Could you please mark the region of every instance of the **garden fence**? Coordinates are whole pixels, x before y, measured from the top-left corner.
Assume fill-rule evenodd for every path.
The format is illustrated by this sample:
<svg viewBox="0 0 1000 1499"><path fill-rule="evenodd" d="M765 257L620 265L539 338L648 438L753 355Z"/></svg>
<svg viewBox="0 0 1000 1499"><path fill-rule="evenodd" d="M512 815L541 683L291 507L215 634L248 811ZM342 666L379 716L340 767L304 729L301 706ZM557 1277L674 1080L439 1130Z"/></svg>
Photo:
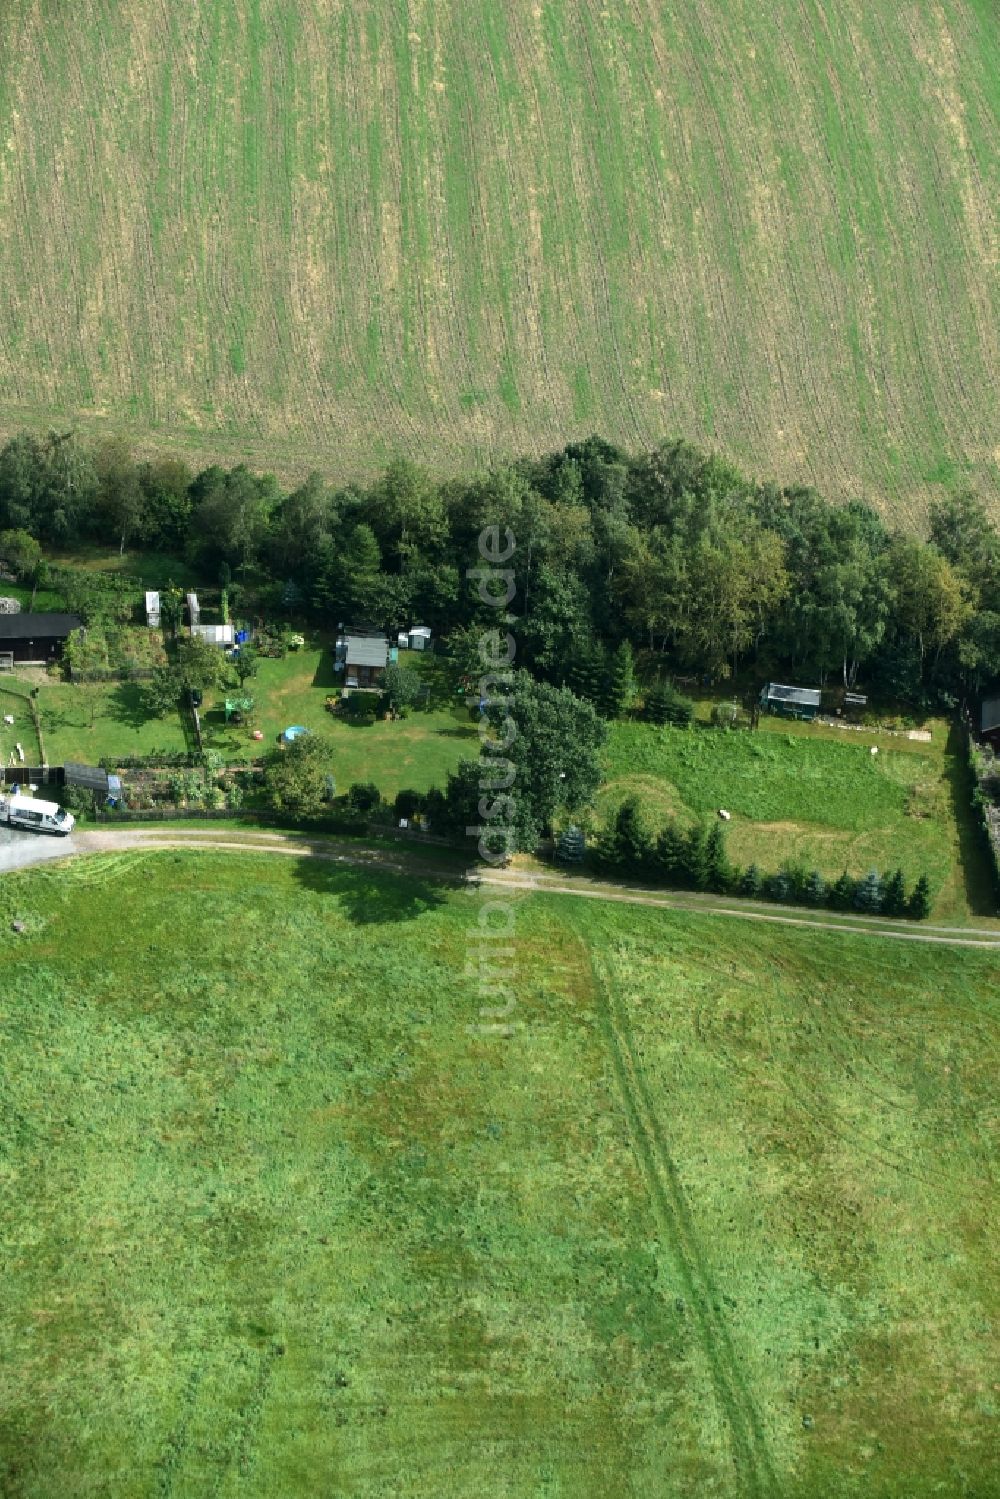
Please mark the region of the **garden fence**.
<svg viewBox="0 0 1000 1499"><path fill-rule="evenodd" d="M154 674L153 667L99 668L80 669L69 665L67 669L68 680L75 685L81 685L107 683L125 683L150 680Z"/></svg>

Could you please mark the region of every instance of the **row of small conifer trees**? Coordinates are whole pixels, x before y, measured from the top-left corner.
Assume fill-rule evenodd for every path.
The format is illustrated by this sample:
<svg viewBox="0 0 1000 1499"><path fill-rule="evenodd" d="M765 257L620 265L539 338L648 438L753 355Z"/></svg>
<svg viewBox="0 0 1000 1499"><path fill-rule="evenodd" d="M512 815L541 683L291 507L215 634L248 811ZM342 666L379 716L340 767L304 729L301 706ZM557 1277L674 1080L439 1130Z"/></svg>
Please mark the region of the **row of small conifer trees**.
<svg viewBox="0 0 1000 1499"><path fill-rule="evenodd" d="M930 915L931 899L928 877L923 874L909 891L901 869L882 874L874 869L859 879L845 873L830 883L818 872L787 868L768 875L755 864L740 870L727 857L724 825L696 823L684 828L671 818L654 837L644 825L638 799L632 796L610 815L588 857L592 865L624 877L649 879L671 887L741 896L873 915L924 920ZM570 863L583 855L583 838L578 829L567 829L557 844L558 856Z"/></svg>

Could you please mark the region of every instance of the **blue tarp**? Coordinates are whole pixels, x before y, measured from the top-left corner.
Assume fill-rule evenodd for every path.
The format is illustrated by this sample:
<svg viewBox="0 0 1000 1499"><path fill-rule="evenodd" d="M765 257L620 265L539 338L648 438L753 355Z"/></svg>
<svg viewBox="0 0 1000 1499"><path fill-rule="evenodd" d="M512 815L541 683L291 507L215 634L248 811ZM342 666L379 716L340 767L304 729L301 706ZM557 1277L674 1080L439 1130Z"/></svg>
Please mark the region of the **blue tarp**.
<svg viewBox="0 0 1000 1499"><path fill-rule="evenodd" d="M310 730L307 727L299 725L289 726L283 733L282 738L287 743L292 742L299 737L309 734Z"/></svg>

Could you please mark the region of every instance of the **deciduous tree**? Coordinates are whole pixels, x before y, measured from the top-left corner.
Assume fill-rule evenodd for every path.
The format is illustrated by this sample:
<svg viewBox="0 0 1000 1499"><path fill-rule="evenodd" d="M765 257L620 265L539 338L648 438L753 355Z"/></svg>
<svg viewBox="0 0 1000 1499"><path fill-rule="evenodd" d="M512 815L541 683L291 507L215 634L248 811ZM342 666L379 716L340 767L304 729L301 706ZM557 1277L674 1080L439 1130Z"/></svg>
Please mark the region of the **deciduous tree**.
<svg viewBox="0 0 1000 1499"><path fill-rule="evenodd" d="M332 746L319 735L302 735L286 746L273 750L266 758L264 778L264 795L269 808L296 817L314 816L322 813L329 800L329 783L334 771Z"/></svg>
<svg viewBox="0 0 1000 1499"><path fill-rule="evenodd" d="M514 672L509 710L499 703L488 710L488 717L496 737L482 746L486 761L510 763L513 778L511 788L517 848L532 849L549 824L558 809L579 810L589 806L601 781L600 751L607 733L594 708L567 690L534 680L525 670Z"/></svg>

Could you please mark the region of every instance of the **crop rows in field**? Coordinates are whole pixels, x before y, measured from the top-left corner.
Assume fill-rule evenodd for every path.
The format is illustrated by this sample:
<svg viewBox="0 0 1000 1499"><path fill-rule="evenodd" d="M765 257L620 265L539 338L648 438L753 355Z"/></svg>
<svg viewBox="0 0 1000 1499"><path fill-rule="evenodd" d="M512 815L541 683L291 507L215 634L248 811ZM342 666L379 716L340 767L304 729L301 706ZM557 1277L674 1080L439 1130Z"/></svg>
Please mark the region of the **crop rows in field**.
<svg viewBox="0 0 1000 1499"><path fill-rule="evenodd" d="M289 473L316 464L342 478L402 451L444 469L597 430L633 446L676 432L721 447L753 469L873 498L913 515L936 485L969 478L1000 495L1000 451L991 399L997 383L1000 44L984 0L915 0L903 10L888 1L620 0L408 0L308 0L292 7L275 0L86 0L71 9L12 0L0 39L0 425L76 417L84 426L121 428L151 446L244 457Z"/></svg>

